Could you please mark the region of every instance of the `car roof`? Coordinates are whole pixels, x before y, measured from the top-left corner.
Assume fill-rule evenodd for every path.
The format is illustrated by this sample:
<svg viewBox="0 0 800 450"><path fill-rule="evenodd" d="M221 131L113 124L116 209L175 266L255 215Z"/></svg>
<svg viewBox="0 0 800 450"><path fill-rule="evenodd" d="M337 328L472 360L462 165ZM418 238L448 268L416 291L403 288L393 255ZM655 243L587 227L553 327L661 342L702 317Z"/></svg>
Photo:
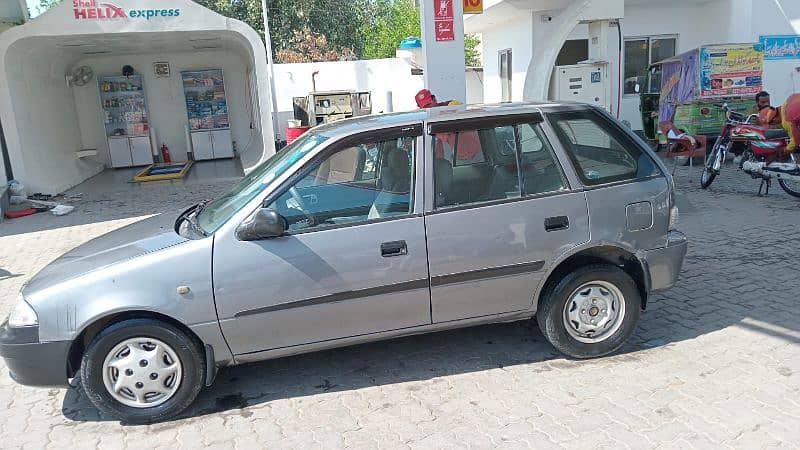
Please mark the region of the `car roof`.
<svg viewBox="0 0 800 450"><path fill-rule="evenodd" d="M513 102L515 103L481 104L446 106L402 112L370 115L351 118L317 126L312 129L313 133L331 137L353 134L358 132L405 125L416 122L424 122L428 123L493 116L499 116L516 114L543 113L565 110L586 109L593 108L589 105L575 102Z"/></svg>

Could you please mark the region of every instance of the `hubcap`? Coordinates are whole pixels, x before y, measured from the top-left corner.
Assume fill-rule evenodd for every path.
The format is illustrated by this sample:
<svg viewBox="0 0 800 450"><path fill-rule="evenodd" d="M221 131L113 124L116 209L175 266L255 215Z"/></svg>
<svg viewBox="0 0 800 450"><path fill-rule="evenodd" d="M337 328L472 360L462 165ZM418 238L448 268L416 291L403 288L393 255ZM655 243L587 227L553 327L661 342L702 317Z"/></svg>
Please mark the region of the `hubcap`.
<svg viewBox="0 0 800 450"><path fill-rule="evenodd" d="M108 392L114 399L127 406L138 408L148 408L158 406L169 400L179 389L182 376L182 365L176 353L171 347L156 339L141 337L124 340L110 351L103 364L103 381Z"/></svg>
<svg viewBox="0 0 800 450"><path fill-rule="evenodd" d="M604 341L615 333L622 324L625 313L625 305L624 298L620 290L612 284L604 281L592 281L582 285L572 293L564 308L563 319L565 327L570 336L583 343L596 343Z"/></svg>

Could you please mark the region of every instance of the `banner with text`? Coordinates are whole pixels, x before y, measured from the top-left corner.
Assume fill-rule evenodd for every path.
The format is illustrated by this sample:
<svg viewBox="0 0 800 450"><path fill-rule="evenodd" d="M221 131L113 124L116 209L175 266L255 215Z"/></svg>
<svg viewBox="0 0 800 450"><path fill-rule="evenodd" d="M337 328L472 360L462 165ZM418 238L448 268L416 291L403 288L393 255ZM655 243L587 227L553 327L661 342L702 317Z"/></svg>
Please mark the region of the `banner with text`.
<svg viewBox="0 0 800 450"><path fill-rule="evenodd" d="M781 60L800 59L800 35L776 35L774 36L760 36L760 42L764 47L764 60Z"/></svg>
<svg viewBox="0 0 800 450"><path fill-rule="evenodd" d="M721 44L701 47L699 57L700 71L700 85L701 97L715 97L734 96L755 94L762 90L763 61L764 57L763 49L760 44Z"/></svg>

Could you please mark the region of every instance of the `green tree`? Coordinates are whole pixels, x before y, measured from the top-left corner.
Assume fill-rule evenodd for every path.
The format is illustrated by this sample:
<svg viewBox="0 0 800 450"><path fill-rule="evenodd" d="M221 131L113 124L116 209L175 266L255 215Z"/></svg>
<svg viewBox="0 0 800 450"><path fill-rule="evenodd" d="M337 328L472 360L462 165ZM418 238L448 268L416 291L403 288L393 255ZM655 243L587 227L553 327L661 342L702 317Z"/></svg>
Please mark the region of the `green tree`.
<svg viewBox="0 0 800 450"><path fill-rule="evenodd" d="M407 37L421 35L420 21L420 11L415 5L414 0L374 0L372 7L373 13L367 22L360 28L360 33L364 42L364 51L362 55L363 59L387 58L394 57L401 40Z"/></svg>
<svg viewBox="0 0 800 450"><path fill-rule="evenodd" d="M481 55L477 48L480 43L480 39L478 35L474 34L465 34L465 62L466 66L471 67L477 67L482 66Z"/></svg>

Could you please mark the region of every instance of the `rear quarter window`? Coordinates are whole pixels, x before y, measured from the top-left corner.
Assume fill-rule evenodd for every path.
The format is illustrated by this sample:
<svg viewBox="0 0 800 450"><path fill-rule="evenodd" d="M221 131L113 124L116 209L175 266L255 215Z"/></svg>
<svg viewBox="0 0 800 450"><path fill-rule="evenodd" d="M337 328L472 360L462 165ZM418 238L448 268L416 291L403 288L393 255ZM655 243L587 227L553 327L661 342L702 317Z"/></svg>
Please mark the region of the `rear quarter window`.
<svg viewBox="0 0 800 450"><path fill-rule="evenodd" d="M583 183L588 186L592 186L615 182L640 179L660 175L661 171L648 153L607 118L592 110L548 114L549 119L559 139Z"/></svg>

